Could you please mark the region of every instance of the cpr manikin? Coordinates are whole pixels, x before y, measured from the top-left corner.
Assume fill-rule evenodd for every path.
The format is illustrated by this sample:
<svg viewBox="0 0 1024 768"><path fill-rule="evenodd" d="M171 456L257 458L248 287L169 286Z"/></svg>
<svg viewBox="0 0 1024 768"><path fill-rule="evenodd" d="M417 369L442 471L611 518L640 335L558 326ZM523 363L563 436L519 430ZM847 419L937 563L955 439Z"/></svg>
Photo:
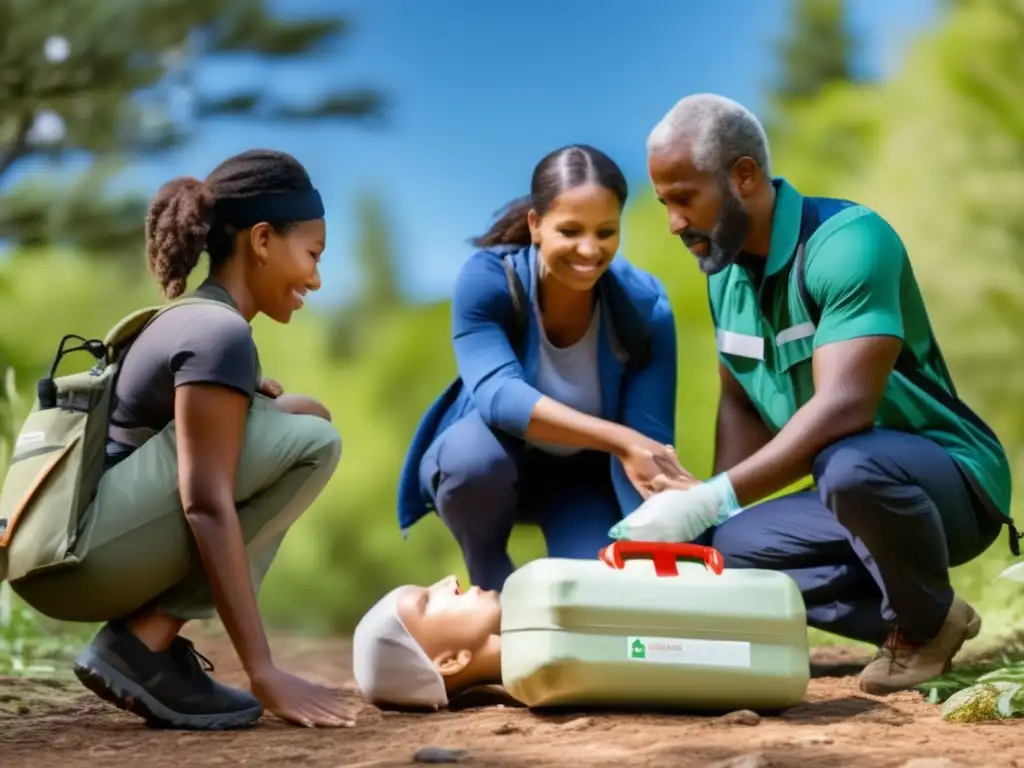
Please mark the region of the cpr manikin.
<svg viewBox="0 0 1024 768"><path fill-rule="evenodd" d="M370 702L384 705L437 709L448 705L450 697L478 686L499 684L508 696L525 707L579 706L613 706L697 709L782 709L804 702L809 678L806 615L799 589L790 576L769 570L726 569L717 550L690 543L617 541L590 561L544 557L524 564L505 581L500 595L474 587L463 592L453 576L428 587L404 586L393 590L369 610L354 631L353 666L357 687Z"/></svg>
<svg viewBox="0 0 1024 768"><path fill-rule="evenodd" d="M363 696L372 703L436 709L447 706L450 696L477 685L501 684L500 641L501 604L498 593L474 587L462 592L455 576L450 576L428 587L409 585L396 588L382 598L362 618L355 630L353 640L353 667L355 680Z"/></svg>

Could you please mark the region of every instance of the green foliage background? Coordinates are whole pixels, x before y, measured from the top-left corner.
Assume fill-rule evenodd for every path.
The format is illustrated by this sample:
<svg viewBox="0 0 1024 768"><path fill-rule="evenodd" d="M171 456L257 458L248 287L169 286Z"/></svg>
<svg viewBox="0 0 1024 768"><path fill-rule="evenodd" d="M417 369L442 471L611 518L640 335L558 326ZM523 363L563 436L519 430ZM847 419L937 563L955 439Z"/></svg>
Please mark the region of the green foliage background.
<svg viewBox="0 0 1024 768"><path fill-rule="evenodd" d="M817 84L814 98L803 98L807 83L776 104L772 122L774 169L807 193L849 197L875 207L894 224L906 240L939 337L961 391L1004 439L1018 475L1024 458L1024 347L1019 330L1024 324L1024 105L1023 2L951 3L941 25L915 42L899 72L881 84L861 84L833 76ZM261 605L271 622L306 631L347 631L374 600L397 583L430 581L450 572L465 576L456 546L434 515L423 521L403 541L395 520L396 477L419 415L454 375L447 303L410 305L384 290L359 316L306 310L288 327L258 319L254 327L266 375L327 403L345 440L340 469L322 496L292 530L265 584ZM99 335L128 310L159 300L155 288L116 264L84 254L52 250L22 250L0 266L0 366L11 364L27 392L64 332ZM628 210L624 254L665 281L675 308L679 339L678 454L692 472L709 472L717 388L713 338L702 277L677 240L668 233L663 211L647 190L646 180L635 180L640 193ZM1024 614L1020 591L991 581L1009 561L1005 535L978 561L954 571L956 588L984 610L988 637L1020 624ZM513 555L519 562L544 554L537 531L525 528L515 533ZM386 227L380 212L367 204L367 228ZM363 240L379 250L387 233L369 232Z"/></svg>

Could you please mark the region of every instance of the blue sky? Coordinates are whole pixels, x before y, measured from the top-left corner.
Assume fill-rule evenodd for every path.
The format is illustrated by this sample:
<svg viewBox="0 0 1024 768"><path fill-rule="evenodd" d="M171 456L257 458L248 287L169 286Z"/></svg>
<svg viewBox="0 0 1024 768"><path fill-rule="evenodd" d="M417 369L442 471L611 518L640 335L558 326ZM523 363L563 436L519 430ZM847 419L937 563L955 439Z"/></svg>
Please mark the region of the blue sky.
<svg viewBox="0 0 1024 768"><path fill-rule="evenodd" d="M250 147L265 146L291 152L308 166L328 209L329 237L320 302L343 299L357 284L349 258L356 234L352 209L357 195L363 190L377 192L385 202L403 269L402 284L412 298L431 300L448 295L457 270L470 251L465 239L485 229L493 212L511 198L525 194L534 163L556 146L583 141L602 148L621 164L637 193L646 184L644 142L648 130L677 99L691 92L713 91L735 98L758 112L775 66L771 43L785 31L787 1L775 0L523 0L513 3L446 0L286 0L277 4L291 13L315 13L337 8L353 20L352 32L342 45L307 63L267 69L247 60L216 64L199 73L204 88L229 91L238 84L262 83L284 93L312 93L324 85L376 85L386 92L392 104L387 124L375 129L342 124L291 127L225 122L206 126L194 142L173 156L132 168L131 183L148 193L179 173L203 177L223 158ZM894 65L906 40L933 20L935 0L851 0L854 26L865 42L863 68L878 75Z"/></svg>

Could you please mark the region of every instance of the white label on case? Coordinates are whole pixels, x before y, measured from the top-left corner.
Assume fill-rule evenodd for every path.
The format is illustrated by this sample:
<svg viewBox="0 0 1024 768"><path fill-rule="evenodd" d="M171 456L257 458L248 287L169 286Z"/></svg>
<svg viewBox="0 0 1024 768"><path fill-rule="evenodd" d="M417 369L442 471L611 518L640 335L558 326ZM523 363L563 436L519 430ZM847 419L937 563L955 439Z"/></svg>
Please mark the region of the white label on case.
<svg viewBox="0 0 1024 768"><path fill-rule="evenodd" d="M643 662L718 667L747 668L751 666L750 642L695 639L644 637L627 637L626 653L629 660Z"/></svg>

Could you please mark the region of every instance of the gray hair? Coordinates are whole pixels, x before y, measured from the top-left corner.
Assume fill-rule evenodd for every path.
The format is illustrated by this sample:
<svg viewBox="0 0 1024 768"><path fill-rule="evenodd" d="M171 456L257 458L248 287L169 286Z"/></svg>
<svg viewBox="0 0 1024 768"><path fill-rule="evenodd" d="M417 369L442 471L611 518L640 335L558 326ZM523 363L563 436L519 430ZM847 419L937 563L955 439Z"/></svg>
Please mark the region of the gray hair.
<svg viewBox="0 0 1024 768"><path fill-rule="evenodd" d="M699 170L712 173L727 171L735 161L745 156L752 157L766 177L771 177L770 153L766 134L758 119L747 109L733 100L714 94L696 94L685 97L676 103L650 133L646 144L649 156L682 145L689 145L695 167Z"/></svg>

